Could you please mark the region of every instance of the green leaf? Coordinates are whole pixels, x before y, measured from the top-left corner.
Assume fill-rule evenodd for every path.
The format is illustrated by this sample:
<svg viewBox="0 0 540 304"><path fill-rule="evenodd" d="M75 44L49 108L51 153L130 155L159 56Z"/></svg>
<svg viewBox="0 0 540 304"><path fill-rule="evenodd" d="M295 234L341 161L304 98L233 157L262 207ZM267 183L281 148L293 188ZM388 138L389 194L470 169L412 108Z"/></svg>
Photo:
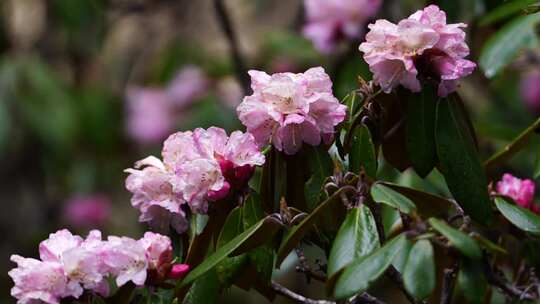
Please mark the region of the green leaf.
<svg viewBox="0 0 540 304"><path fill-rule="evenodd" d="M451 245L461 252L463 254L468 257L472 259L480 259L482 255L481 249L477 243L471 237L464 233L450 226L444 222L438 219L434 218L430 218L429 221L430 225L450 241Z"/></svg>
<svg viewBox="0 0 540 304"><path fill-rule="evenodd" d="M458 276L457 281L457 285L459 289L469 304L480 304L484 303L484 298L486 294L487 284L486 280L483 274L482 267L477 261L473 261L468 259L462 259Z"/></svg>
<svg viewBox="0 0 540 304"><path fill-rule="evenodd" d="M490 240L475 232L473 232L472 234L471 232L471 237L477 241L480 246L489 251L495 254L503 254L507 255L508 253L505 249L496 244Z"/></svg>
<svg viewBox="0 0 540 304"><path fill-rule="evenodd" d="M414 202L417 207L418 213L422 215L429 216L439 215L445 212L452 206L451 202L444 198L430 193L407 187L388 182L380 182L378 183L388 187L397 192L405 196Z"/></svg>
<svg viewBox="0 0 540 304"><path fill-rule="evenodd" d="M536 0L514 0L501 5L494 9L486 15L480 19L479 25L483 26L488 25L502 20L514 15L525 9L529 6L539 2Z"/></svg>
<svg viewBox="0 0 540 304"><path fill-rule="evenodd" d="M320 197L324 183L327 177L332 175L334 166L332 159L325 148L322 145L318 147L308 147L308 160L312 176L306 183L304 187L304 192L308 209L313 210L318 204L320 200Z"/></svg>
<svg viewBox="0 0 540 304"><path fill-rule="evenodd" d="M537 153L536 151L536 158L534 167L533 178L536 179L539 177L540 177L540 150L539 148Z"/></svg>
<svg viewBox="0 0 540 304"><path fill-rule="evenodd" d="M535 48L538 44L538 37L536 36L535 27L540 21L540 13L536 13L531 15L517 17L501 29L487 41L480 55L479 63L485 74L489 78L493 77L503 68L513 61L520 51L525 48Z"/></svg>
<svg viewBox="0 0 540 304"><path fill-rule="evenodd" d="M191 222L191 226L192 234L195 235L200 235L203 231L207 224L209 219L208 215L200 214L193 214Z"/></svg>
<svg viewBox="0 0 540 304"><path fill-rule="evenodd" d="M333 275L342 268L354 260L368 255L380 247L379 239L376 224L372 214L367 206L361 205L360 207L354 208L349 212L339 230L333 243L328 260L328 277Z"/></svg>
<svg viewBox="0 0 540 304"><path fill-rule="evenodd" d="M231 241L220 247L212 254L208 257L199 265L189 273L185 279L181 283L181 287L188 285L214 267L234 252L240 249L244 245L257 238L263 232L272 235L276 232L278 224L270 218L264 218L257 223L234 238ZM260 241L259 244L250 244L253 246L260 245Z"/></svg>
<svg viewBox="0 0 540 304"><path fill-rule="evenodd" d="M418 175L422 177L426 177L436 165L437 161L435 138L436 106L438 98L436 89L431 85L424 85L420 93L408 93L407 113L406 124L406 146L410 161Z"/></svg>
<svg viewBox="0 0 540 304"><path fill-rule="evenodd" d="M449 189L456 200L462 207L467 214L480 223L486 224L490 222L492 215L492 211L487 190L487 182L484 170L480 162L473 139L462 110L459 107L456 95L450 95L449 98L440 100L437 107L436 139L437 151L441 166L441 168Z"/></svg>
<svg viewBox="0 0 540 304"><path fill-rule="evenodd" d="M403 276L404 285L406 289L411 295L420 300L425 299L431 295L435 287L436 279L436 274L433 249L431 243L427 240L418 240L412 248L410 252L404 269Z"/></svg>
<svg viewBox="0 0 540 304"><path fill-rule="evenodd" d="M219 282L217 274L215 270L207 271L206 274L197 279L191 287L183 303L188 304L211 304L218 303L219 289L220 289Z"/></svg>
<svg viewBox="0 0 540 304"><path fill-rule="evenodd" d="M373 282L377 280L386 270L391 264L398 252L403 249L406 243L406 238L404 235L400 235L391 240L382 247L371 254L355 260L345 268L343 272L337 280L334 291L334 297L338 299L344 299L367 290Z"/></svg>
<svg viewBox="0 0 540 304"><path fill-rule="evenodd" d="M495 197L495 204L497 208L505 218L509 220L513 224L520 229L531 233L535 235L540 235L540 216L537 215L529 210L508 202L504 198L500 197Z"/></svg>
<svg viewBox="0 0 540 304"><path fill-rule="evenodd" d="M397 209L401 212L406 214L410 214L414 212L416 208L415 204L409 199L405 196L382 184L377 183L372 186L371 190L371 194L375 202L386 204L392 207Z"/></svg>
<svg viewBox="0 0 540 304"><path fill-rule="evenodd" d="M358 174L363 167L368 176L375 178L377 169L377 162L375 149L370 132L367 126L363 125L355 128L352 139L352 147L349 155L350 171Z"/></svg>
<svg viewBox="0 0 540 304"><path fill-rule="evenodd" d="M339 197L347 188L341 188L319 205L301 222L297 225L291 228L285 235L277 253L277 265L279 266L290 252L310 230L314 228L314 226L325 214L329 210L331 210L333 204L342 203Z"/></svg>

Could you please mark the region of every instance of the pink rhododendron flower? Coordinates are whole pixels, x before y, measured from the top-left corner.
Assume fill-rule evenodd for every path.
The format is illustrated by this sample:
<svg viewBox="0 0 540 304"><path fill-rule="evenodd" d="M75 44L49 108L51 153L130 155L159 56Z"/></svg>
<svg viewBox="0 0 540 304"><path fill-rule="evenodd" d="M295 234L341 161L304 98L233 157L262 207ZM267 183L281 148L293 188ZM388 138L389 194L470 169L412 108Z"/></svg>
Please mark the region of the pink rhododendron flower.
<svg viewBox="0 0 540 304"><path fill-rule="evenodd" d="M332 94L332 82L321 66L307 70L304 74L282 73L270 75L260 71L249 71L252 81L253 95L245 97L243 101L237 108L239 118L261 147L269 143L273 144L278 150L283 151L287 154L295 154L301 147L304 142L314 146L319 145L322 139L327 143L331 142L334 134L334 127L345 119L346 113L346 107L340 103Z"/></svg>
<svg viewBox="0 0 540 304"><path fill-rule="evenodd" d="M421 91L419 77L436 80L439 84L438 95L443 97L455 91L457 80L472 73L477 64L463 58L469 54L469 49L465 41L465 33L462 29L466 27L464 23L452 24L446 24L446 14L435 5L430 5L396 24L390 22L386 20L378 20L373 24L368 25L370 30L366 36L366 42L362 43L359 48L374 75L373 81L388 93L400 84L414 92Z"/></svg>
<svg viewBox="0 0 540 304"><path fill-rule="evenodd" d="M39 246L40 259L44 261L62 262L62 259L64 252L77 247L84 241L80 236L74 235L67 229L63 229L49 235L49 238L41 242Z"/></svg>
<svg viewBox="0 0 540 304"><path fill-rule="evenodd" d="M527 179L523 180L515 177L507 173L503 175L502 180L497 183L496 189L499 194L510 197L520 206L526 208L531 208L534 197L535 189L535 183L531 180Z"/></svg>
<svg viewBox="0 0 540 304"><path fill-rule="evenodd" d="M521 81L520 86L520 90L521 96L530 110L536 114L540 114L540 70L533 70L524 75Z"/></svg>
<svg viewBox="0 0 540 304"><path fill-rule="evenodd" d="M129 88L127 94L127 134L136 141L142 144L152 144L162 141L171 131L174 125L174 114L173 109L166 91L158 88Z"/></svg>
<svg viewBox="0 0 540 304"><path fill-rule="evenodd" d="M181 205L186 203L181 194L173 192L173 185L171 184L174 174L165 169L164 164L158 159L154 157L149 157L136 163L135 167L140 169L127 169L126 172L130 174L126 180L126 187L133 195L131 200L132 206L140 210L141 214L139 218L140 222L148 222L150 226L160 231L168 231L168 227L171 226L179 233L183 232L188 228L188 223Z"/></svg>
<svg viewBox="0 0 540 304"><path fill-rule="evenodd" d="M17 299L17 303L24 304L39 303L56 304L60 303L60 299L71 296L77 298L82 294L83 290L78 284L69 280L65 274L61 263L54 261L42 261L30 258L25 258L18 255L12 255L10 259L17 264L17 268L13 269L7 273L13 280L15 285L11 290L11 295Z"/></svg>
<svg viewBox="0 0 540 304"><path fill-rule="evenodd" d="M170 102L178 107L183 107L198 99L202 98L208 89L210 82L202 70L198 67L194 65L187 65L180 70L167 86L166 91Z"/></svg>
<svg viewBox="0 0 540 304"><path fill-rule="evenodd" d="M93 195L81 196L81 195L73 197L68 201L64 210L64 217L71 226L78 227L89 227L102 226L106 223L110 216L110 208L111 202L107 196L100 194L95 194Z"/></svg>
<svg viewBox="0 0 540 304"><path fill-rule="evenodd" d="M139 240L146 252L146 256L148 263L148 269L159 269L161 265L172 262L173 256L173 250L170 238L156 233L150 232L146 232L143 238Z"/></svg>
<svg viewBox="0 0 540 304"><path fill-rule="evenodd" d="M144 285L147 275L148 262L146 258L146 252L141 243L133 239L126 237L109 236L106 244L103 250L102 257L104 263L108 269L108 271L116 277L116 285L121 286L130 281L139 286Z"/></svg>
<svg viewBox="0 0 540 304"><path fill-rule="evenodd" d="M307 23L304 27L303 32L305 37L313 41L316 48L322 52L328 53L333 50L337 41L342 38L354 39L359 37L362 32L363 26L370 18L376 14L381 4L382 0L304 0Z"/></svg>
<svg viewBox="0 0 540 304"><path fill-rule="evenodd" d="M206 130L200 128L192 131L174 133L165 141L162 153L163 162L155 157L149 157L137 163L136 168L125 170L130 174L126 180L126 188L134 194L131 201L133 206L141 211L140 221L149 222L152 226L165 228L171 225L181 234L187 227L187 221L184 212L185 208L197 213L206 213L208 208L208 202L223 199L233 190L242 189L250 178L254 170L254 166L263 164L265 159L256 144L252 135L238 131L232 133L229 138L223 129L213 127Z"/></svg>

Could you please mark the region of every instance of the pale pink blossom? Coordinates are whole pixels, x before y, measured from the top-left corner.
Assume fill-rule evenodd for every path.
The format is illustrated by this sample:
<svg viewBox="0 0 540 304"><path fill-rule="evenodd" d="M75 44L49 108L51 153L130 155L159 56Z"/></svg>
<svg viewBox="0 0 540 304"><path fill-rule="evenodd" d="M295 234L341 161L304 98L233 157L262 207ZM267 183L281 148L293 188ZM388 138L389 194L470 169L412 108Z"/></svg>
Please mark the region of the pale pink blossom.
<svg viewBox="0 0 540 304"><path fill-rule="evenodd" d="M303 32L305 37L313 41L316 48L321 52L328 53L332 51L339 40L344 38L349 39L356 39L363 33L363 27L368 21L372 17L377 13L382 2L381 0L304 0L307 23L304 27Z"/></svg>
<svg viewBox="0 0 540 304"><path fill-rule="evenodd" d="M71 226L78 227L91 227L102 226L110 219L111 203L108 197L102 194L92 194L90 195L78 195L68 200L64 209L64 217Z"/></svg>
<svg viewBox="0 0 540 304"><path fill-rule="evenodd" d="M346 113L346 107L340 103L332 94L332 82L321 66L307 70L304 74L282 73L270 75L260 71L249 71L252 82L253 95L245 97L237 109L239 119L247 127L247 131L253 135L257 143L261 147L267 144L273 144L275 148L288 154L296 154L304 142L317 147L321 142L321 138L327 143L331 142L334 134L334 127L345 119Z"/></svg>
<svg viewBox="0 0 540 304"><path fill-rule="evenodd" d="M520 88L521 97L525 102L528 108L536 114L540 114L540 70L537 69L526 73L521 79Z"/></svg>
<svg viewBox="0 0 540 304"><path fill-rule="evenodd" d="M80 236L74 235L67 229L63 229L49 235L49 238L41 242L39 245L40 260L45 261L62 262L62 259L64 252L77 247L84 241Z"/></svg>
<svg viewBox="0 0 540 304"><path fill-rule="evenodd" d="M135 169L129 169L125 170L129 175L126 180L126 188L133 193L131 200L132 206L140 210L141 214L139 218L140 222L147 222L150 226L159 231L167 232L170 225L179 233L183 233L187 229L188 225L185 213L181 206L187 202L182 198L182 193L175 193L171 182L174 177L173 172L167 170L162 162L158 159L154 157L149 157L140 161L135 164Z"/></svg>
<svg viewBox="0 0 540 304"><path fill-rule="evenodd" d="M507 173L503 175L502 180L497 183L496 189L499 194L510 197L520 206L526 208L531 208L534 197L535 191L535 184L533 180L527 179L523 180L515 177Z"/></svg>
<svg viewBox="0 0 540 304"><path fill-rule="evenodd" d="M192 65L188 65L181 68L173 79L169 83L166 89L167 95L170 103L174 104L177 107L184 107L188 105L192 102L203 97L209 88L210 82L205 74L198 66Z"/></svg>
<svg viewBox="0 0 540 304"><path fill-rule="evenodd" d="M15 284L11 291L11 295L17 299L17 304L28 304L37 303L58 304L62 298L71 296L77 298L84 292L78 283L69 280L65 274L62 264L55 261L42 261L30 258L25 258L18 255L12 255L10 259L17 264L17 268L13 269L7 273L13 280Z"/></svg>
<svg viewBox="0 0 540 304"><path fill-rule="evenodd" d="M140 144L153 144L162 141L173 129L175 120L174 111L168 95L165 90L158 88L146 88L134 87L127 90L127 132L130 137Z"/></svg>
<svg viewBox="0 0 540 304"><path fill-rule="evenodd" d="M368 26L370 30L366 36L366 42L362 43L359 48L373 73L373 83L380 85L383 90L388 93L400 84L415 93L421 90L420 78L435 80L439 83L438 95L444 97L456 90L457 80L472 73L477 64L463 58L469 54L469 49L465 41L465 33L462 29L466 27L464 23L452 24L447 24L445 12L441 10L435 5L430 5L396 24L390 22L386 20L379 20Z"/></svg>
<svg viewBox="0 0 540 304"><path fill-rule="evenodd" d="M148 263L145 250L141 243L133 239L126 237L109 236L102 252L102 259L109 272L116 277L116 282L117 286L121 286L130 281L139 286L143 286L146 280Z"/></svg>
<svg viewBox="0 0 540 304"><path fill-rule="evenodd" d="M170 238L166 236L151 232L146 232L143 237L139 241L145 250L149 269L158 269L164 264L170 264L173 259L173 250Z"/></svg>

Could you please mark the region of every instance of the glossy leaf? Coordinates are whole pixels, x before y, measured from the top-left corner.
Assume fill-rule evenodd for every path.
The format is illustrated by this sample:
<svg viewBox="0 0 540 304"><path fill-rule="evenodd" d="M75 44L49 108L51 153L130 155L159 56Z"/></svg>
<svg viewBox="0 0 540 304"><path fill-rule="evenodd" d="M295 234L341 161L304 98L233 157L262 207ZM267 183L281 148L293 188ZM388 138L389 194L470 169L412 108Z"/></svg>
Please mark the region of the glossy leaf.
<svg viewBox="0 0 540 304"><path fill-rule="evenodd" d="M404 286L409 293L416 298L422 300L430 296L435 287L436 281L436 274L433 248L431 244L428 240L418 240L411 249L404 269L403 276Z"/></svg>
<svg viewBox="0 0 540 304"><path fill-rule="evenodd" d="M424 177L428 175L437 164L437 157L435 140L436 105L439 98L435 88L431 85L424 85L421 92L417 93L408 93L407 113L406 124L406 147L409 158L415 170L419 176Z"/></svg>
<svg viewBox="0 0 540 304"><path fill-rule="evenodd" d="M218 302L219 290L220 289L219 282L217 274L215 270L207 271L206 274L197 279L191 287L183 303L188 304L213 304Z"/></svg>
<svg viewBox="0 0 540 304"><path fill-rule="evenodd" d="M429 218L429 222L432 227L448 239L452 246L466 256L472 259L480 259L482 255L481 249L477 243L471 237L464 233L450 226L446 223L441 220L433 218Z"/></svg>
<svg viewBox="0 0 540 304"><path fill-rule="evenodd" d="M457 281L457 285L468 303L473 304L480 304L484 303L484 298L486 294L487 284L486 280L483 273L481 266L478 262L467 259L462 259L458 276Z"/></svg>
<svg viewBox="0 0 540 304"><path fill-rule="evenodd" d="M505 218L509 220L513 224L520 229L528 232L535 235L540 235L540 216L537 215L529 210L516 205L510 203L500 196L495 199L495 204L497 208Z"/></svg>
<svg viewBox="0 0 540 304"><path fill-rule="evenodd" d="M333 175L333 167L334 167L332 159L325 148L322 146L307 148L309 152L308 155L311 174L312 174L310 178L306 183L304 187L304 192L308 209L313 210L318 204L320 200L320 197L324 183L327 177Z"/></svg>
<svg viewBox="0 0 540 304"><path fill-rule="evenodd" d="M374 178L376 177L377 165L376 152L368 126L362 125L355 128L352 138L352 147L349 156L349 171L359 174L362 168L363 168L368 176Z"/></svg>
<svg viewBox="0 0 540 304"><path fill-rule="evenodd" d="M480 19L479 24L483 26L491 24L502 20L512 16L527 8L529 6L533 4L538 3L538 0L513 0L499 6Z"/></svg>
<svg viewBox="0 0 540 304"><path fill-rule="evenodd" d="M409 214L413 213L416 209L415 204L409 199L405 196L382 184L378 183L372 186L371 190L371 194L375 202L387 204L388 205L399 210L400 212L404 213Z"/></svg>
<svg viewBox="0 0 540 304"><path fill-rule="evenodd" d="M324 201L301 222L297 225L293 226L285 235L277 253L277 266L279 266L290 252L301 240L314 226L324 215L329 210L331 210L333 204L340 204L341 202L339 195L344 192L348 188L341 188Z"/></svg>
<svg viewBox="0 0 540 304"><path fill-rule="evenodd" d="M492 215L492 211L487 190L487 182L485 174L477 153L472 135L462 111L456 101L456 97L452 95L449 98L439 101L437 108L436 139L437 151L441 166L441 168L449 189L456 200L462 207L467 214L480 223L486 224L490 222Z"/></svg>
<svg viewBox="0 0 540 304"><path fill-rule="evenodd" d="M343 272L337 280L334 291L334 297L338 299L345 299L359 293L366 291L374 281L376 281L386 270L391 264L398 252L403 249L406 243L406 238L404 235L400 235L391 240L381 248L375 251L370 255L355 260L345 268Z"/></svg>
<svg viewBox="0 0 540 304"><path fill-rule="evenodd" d="M379 238L375 221L371 212L367 206L364 205L350 210L339 230L334 241L329 255L327 275L329 277L333 275L339 270L354 260L368 255L380 247Z"/></svg>
<svg viewBox="0 0 540 304"><path fill-rule="evenodd" d="M407 187L388 182L378 182L381 184L388 187L397 192L405 196L414 202L417 207L417 212L422 215L428 216L432 216L439 215L444 213L451 207L452 203L444 198L430 193Z"/></svg>
<svg viewBox="0 0 540 304"><path fill-rule="evenodd" d="M479 61L480 66L488 78L495 76L499 71L513 61L521 50L525 48L535 48L538 44L538 38L535 32L535 27L540 21L540 13L536 13L531 15L523 16L518 17L506 25L501 29L487 41L481 53Z"/></svg>
<svg viewBox="0 0 540 304"><path fill-rule="evenodd" d="M237 236L229 242L217 249L214 253L209 256L199 265L189 273L185 279L181 282L181 286L185 286L191 283L209 270L216 266L220 262L237 250L243 245L256 237L257 233L265 230L274 232L277 224L269 218L266 218L261 220L254 225Z"/></svg>

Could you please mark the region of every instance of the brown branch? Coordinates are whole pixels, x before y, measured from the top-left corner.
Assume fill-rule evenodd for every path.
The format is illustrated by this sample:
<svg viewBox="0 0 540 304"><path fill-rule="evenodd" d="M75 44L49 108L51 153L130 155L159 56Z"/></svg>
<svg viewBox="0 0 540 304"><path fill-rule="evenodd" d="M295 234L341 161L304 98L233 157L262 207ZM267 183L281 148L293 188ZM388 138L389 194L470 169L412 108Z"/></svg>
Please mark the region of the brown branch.
<svg viewBox="0 0 540 304"><path fill-rule="evenodd" d="M214 0L214 5L216 12L218 21L227 39L230 49L231 56L235 69L236 78L240 83L246 96L250 93L250 80L248 76L243 57L240 50L238 39L230 18L227 10L223 0Z"/></svg>
<svg viewBox="0 0 540 304"><path fill-rule="evenodd" d="M362 293L354 298L348 303L352 304L386 304L386 303L367 293Z"/></svg>
<svg viewBox="0 0 540 304"><path fill-rule="evenodd" d="M277 293L295 302L295 303L308 304L335 304L337 303L333 301L323 300L316 300L305 297L294 292L281 285L276 282L272 281L271 284L272 289Z"/></svg>
<svg viewBox="0 0 540 304"><path fill-rule="evenodd" d="M488 283L499 289L509 297L519 300L534 300L539 299L531 294L526 291L528 290L522 290L512 284L506 280L499 270L495 269L492 269L487 259L485 257L483 260L483 267L484 273Z"/></svg>
<svg viewBox="0 0 540 304"><path fill-rule="evenodd" d="M444 270L443 283L441 295L441 299L440 303L443 304L450 304L452 300L453 290L454 288L456 275L459 269L459 264L455 263L451 268L447 268Z"/></svg>

